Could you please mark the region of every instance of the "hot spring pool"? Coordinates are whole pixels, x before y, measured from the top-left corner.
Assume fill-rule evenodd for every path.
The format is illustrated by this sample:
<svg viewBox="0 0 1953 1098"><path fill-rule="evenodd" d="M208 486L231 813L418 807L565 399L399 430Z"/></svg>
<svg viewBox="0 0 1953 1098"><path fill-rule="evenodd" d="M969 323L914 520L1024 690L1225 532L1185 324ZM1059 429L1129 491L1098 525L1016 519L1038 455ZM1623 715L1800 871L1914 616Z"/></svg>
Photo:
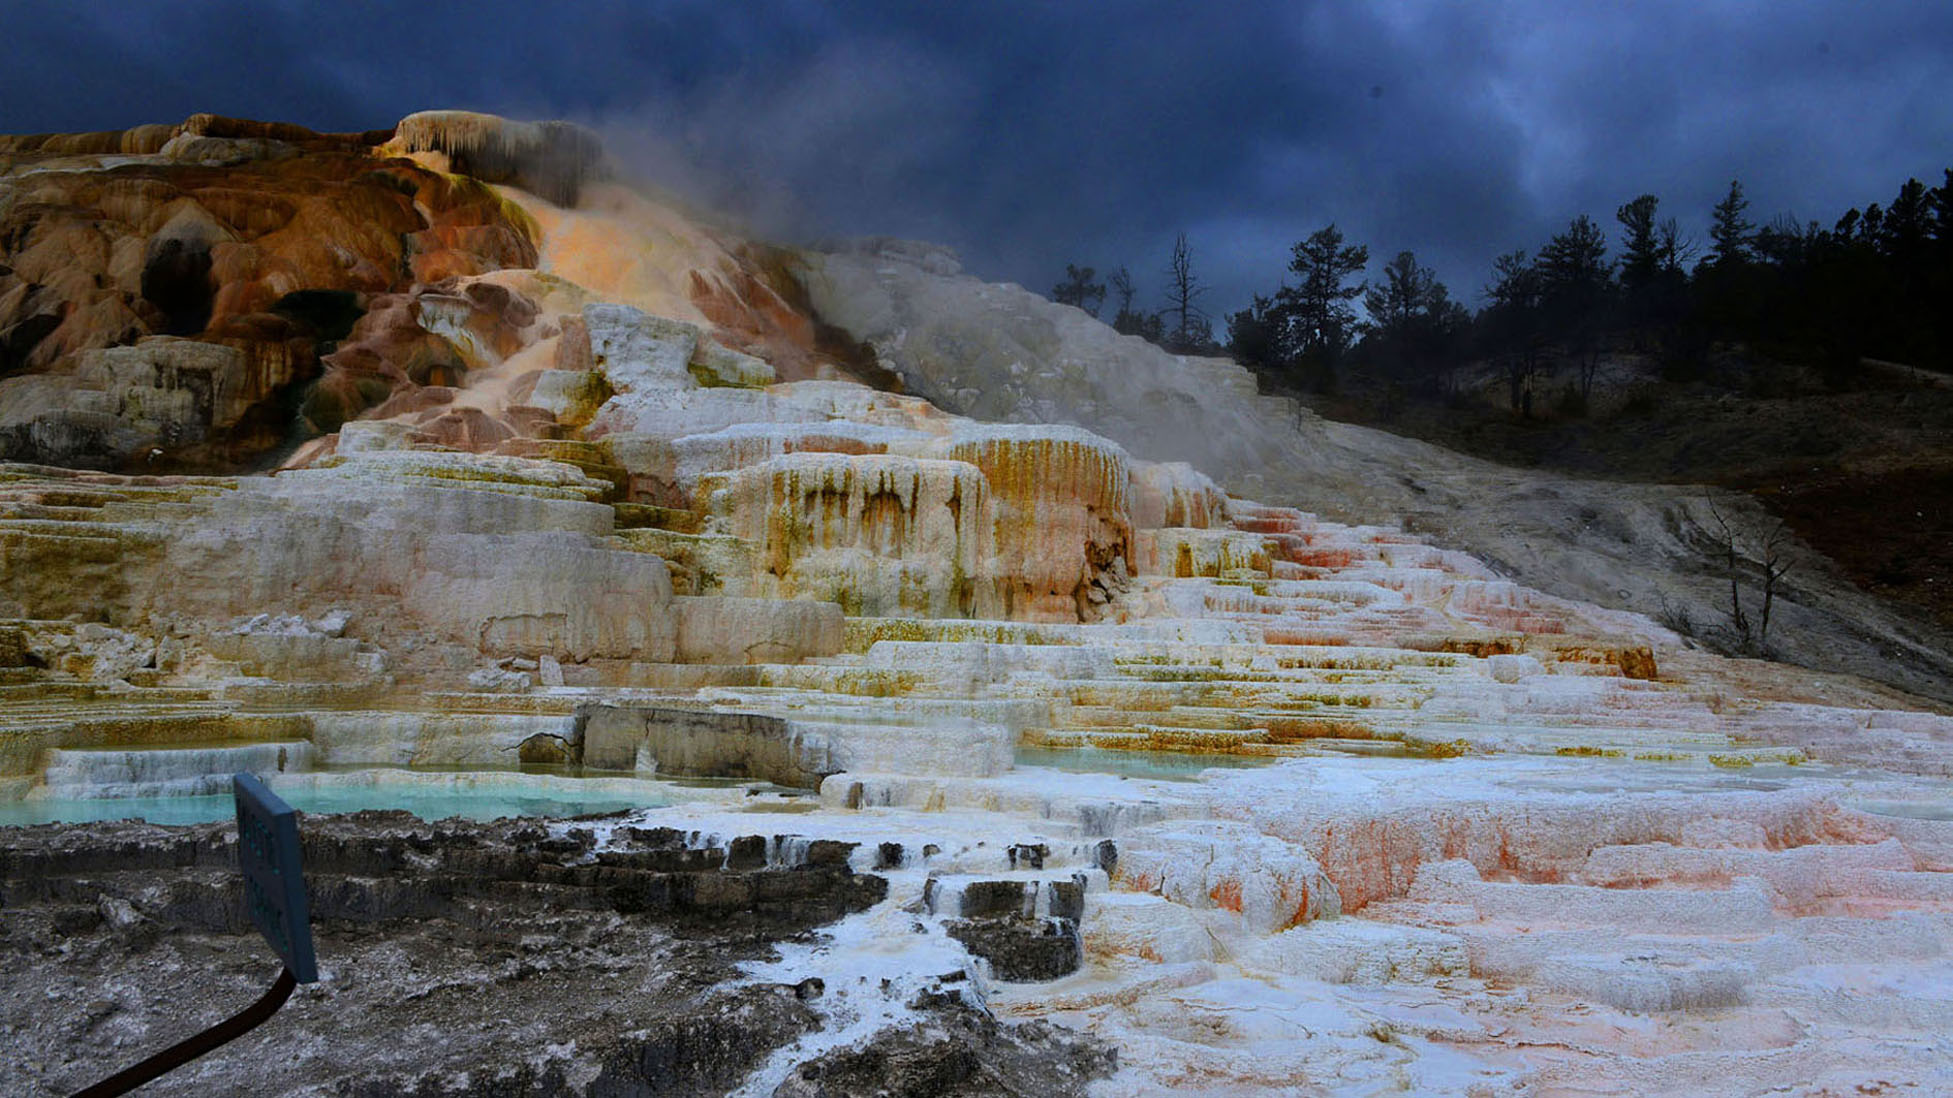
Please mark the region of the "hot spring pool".
<svg viewBox="0 0 1953 1098"><path fill-rule="evenodd" d="M526 773L518 771L469 771L374 768L349 771L262 775L273 790L301 812L320 814L347 813L370 809L403 810L427 820L455 817L482 820L519 816L564 817L690 802L743 801L749 782ZM160 824L191 824L229 819L234 815L233 797L228 792L181 795L88 797L40 796L0 802L0 827L137 818Z"/></svg>

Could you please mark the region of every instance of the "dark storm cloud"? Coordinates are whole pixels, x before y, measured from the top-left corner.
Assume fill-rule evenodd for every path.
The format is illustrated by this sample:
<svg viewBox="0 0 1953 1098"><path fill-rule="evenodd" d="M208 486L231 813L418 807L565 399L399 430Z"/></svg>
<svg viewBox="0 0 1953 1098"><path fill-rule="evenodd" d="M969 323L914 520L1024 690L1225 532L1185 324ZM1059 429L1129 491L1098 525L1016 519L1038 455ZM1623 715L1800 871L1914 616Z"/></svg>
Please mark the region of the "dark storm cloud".
<svg viewBox="0 0 1953 1098"><path fill-rule="evenodd" d="M463 106L522 116L570 116L602 128L618 157L645 175L790 237L889 232L953 244L976 273L1047 288L1068 260L1132 268L1145 296L1155 295L1172 235L1187 231L1217 315L1279 280L1290 244L1331 219L1381 260L1412 247L1471 301L1497 252L1536 246L1578 212L1613 230L1613 207L1646 190L1696 231L1731 177L1743 179L1759 221L1783 211L1828 222L1849 206L1886 200L1908 174L1932 180L1953 160L1953 6L1937 3L1315 3L885 3L726 2L519 4L485 0L470 4L7 3L0 43L0 131L112 128L209 110L345 129L377 127L424 106Z"/></svg>

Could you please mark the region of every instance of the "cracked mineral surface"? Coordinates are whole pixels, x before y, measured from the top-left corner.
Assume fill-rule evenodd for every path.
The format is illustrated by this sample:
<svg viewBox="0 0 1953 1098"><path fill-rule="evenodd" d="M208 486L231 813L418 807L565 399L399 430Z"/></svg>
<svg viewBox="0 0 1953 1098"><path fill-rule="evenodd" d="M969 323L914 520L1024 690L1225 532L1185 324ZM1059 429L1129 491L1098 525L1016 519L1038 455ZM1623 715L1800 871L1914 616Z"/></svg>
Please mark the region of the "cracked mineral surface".
<svg viewBox="0 0 1953 1098"><path fill-rule="evenodd" d="M300 810L322 975L259 1030L151 1087L191 1095L1073 1094L1804 1095L1953 1092L1953 723L1947 646L1805 558L1776 605L1792 664L1711 657L1644 615L1662 601L1708 607L1722 592L1689 564L1720 501L1699 491L1549 478L1314 419L1225 360L1175 357L1030 293L965 277L939 248L883 239L816 254L751 242L620 184L580 129L435 111L373 133L335 135L211 116L123 133L0 138L0 1014L0 1093L64 1095L246 1004L277 971L243 918L229 819L229 776L250 770Z"/></svg>

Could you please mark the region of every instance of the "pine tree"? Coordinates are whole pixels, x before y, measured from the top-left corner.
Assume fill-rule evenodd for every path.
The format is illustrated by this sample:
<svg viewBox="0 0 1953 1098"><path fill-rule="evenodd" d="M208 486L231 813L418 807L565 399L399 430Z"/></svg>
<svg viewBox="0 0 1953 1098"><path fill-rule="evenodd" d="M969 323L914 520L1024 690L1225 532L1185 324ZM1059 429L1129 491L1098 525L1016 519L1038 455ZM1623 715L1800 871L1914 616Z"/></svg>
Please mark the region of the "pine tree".
<svg viewBox="0 0 1953 1098"><path fill-rule="evenodd" d="M1228 352L1240 363L1259 373L1280 374L1286 370L1285 326L1286 320L1280 305L1272 298L1255 293L1248 308L1228 315Z"/></svg>
<svg viewBox="0 0 1953 1098"><path fill-rule="evenodd" d="M1106 295L1106 285L1093 281L1096 271L1091 267L1080 267L1067 263L1066 268L1066 279L1054 286L1050 296L1057 303L1078 307L1096 318Z"/></svg>
<svg viewBox="0 0 1953 1098"><path fill-rule="evenodd" d="M1544 341L1541 308L1542 275L1523 249L1500 255L1494 261L1495 280L1483 290L1490 303L1479 318L1480 331L1507 380L1511 409L1530 415L1532 379L1539 370Z"/></svg>
<svg viewBox="0 0 1953 1098"><path fill-rule="evenodd" d="M1463 307L1450 300L1449 294L1432 269L1419 265L1413 252L1402 251L1382 269L1382 281L1368 289L1364 300L1372 328L1365 342L1366 352L1401 375L1449 391L1451 387L1449 373L1458 355L1457 342L1467 319Z"/></svg>
<svg viewBox="0 0 1953 1098"><path fill-rule="evenodd" d="M1739 181L1733 179L1726 197L1713 208L1710 234L1712 243L1710 262L1719 268L1740 265L1748 259L1750 238L1754 227L1744 214L1748 204Z"/></svg>
<svg viewBox="0 0 1953 1098"><path fill-rule="evenodd" d="M1564 232L1555 235L1541 251L1537 263L1546 326L1578 368L1582 401L1589 397L1598 370L1602 333L1608 326L1612 292L1612 264L1606 260L1605 236L1591 218L1583 214L1576 217Z"/></svg>
<svg viewBox="0 0 1953 1098"><path fill-rule="evenodd" d="M1653 283L1663 268L1661 231L1654 219L1659 200L1653 194L1643 194L1616 209L1616 219L1623 227L1621 281L1630 292L1638 293Z"/></svg>
<svg viewBox="0 0 1953 1098"><path fill-rule="evenodd" d="M1435 272L1419 265L1413 252L1402 251L1382 269L1382 281L1369 287L1364 297L1366 310L1377 329L1385 332L1405 330L1428 313L1434 297L1442 298L1444 291L1437 281Z"/></svg>
<svg viewBox="0 0 1953 1098"><path fill-rule="evenodd" d="M1348 280L1361 272L1369 260L1366 246L1345 244L1340 230L1332 223L1293 246L1289 270L1299 278L1299 286L1284 286L1276 295L1287 320L1285 335L1294 351L1290 359L1303 367L1318 388L1333 387L1335 367L1356 336L1356 314L1349 302L1365 293L1365 282L1347 285Z"/></svg>
<svg viewBox="0 0 1953 1098"><path fill-rule="evenodd" d="M1604 290L1611 277L1611 265L1605 258L1607 248L1604 236L1591 218L1584 214L1576 217L1564 232L1555 235L1540 252L1537 263L1542 279L1542 292L1549 300L1555 297L1583 299L1595 296Z"/></svg>

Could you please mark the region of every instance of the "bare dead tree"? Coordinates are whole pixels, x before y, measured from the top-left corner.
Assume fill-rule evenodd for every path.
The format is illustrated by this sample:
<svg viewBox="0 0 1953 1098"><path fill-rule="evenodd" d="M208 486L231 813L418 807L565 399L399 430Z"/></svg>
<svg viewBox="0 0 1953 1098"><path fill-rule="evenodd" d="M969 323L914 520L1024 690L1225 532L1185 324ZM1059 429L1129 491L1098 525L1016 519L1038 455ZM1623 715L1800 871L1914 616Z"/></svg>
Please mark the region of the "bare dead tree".
<svg viewBox="0 0 1953 1098"><path fill-rule="evenodd" d="M1583 404L1591 399L1592 391L1601 366L1601 348L1597 340L1580 352L1576 360L1580 397Z"/></svg>
<svg viewBox="0 0 1953 1098"><path fill-rule="evenodd" d="M1789 556L1792 535L1783 519L1761 534L1739 522L1733 522L1712 504L1710 510L1716 525L1712 537L1717 555L1721 557L1729 580L1729 630L1738 652L1760 656L1767 652L1767 638L1776 596L1792 566ZM1761 581L1761 601L1756 617L1752 619L1743 602L1741 589L1743 574L1749 571L1757 572Z"/></svg>
<svg viewBox="0 0 1953 1098"><path fill-rule="evenodd" d="M1749 652L1752 648L1751 626L1740 596L1740 552L1737 533L1727 518L1712 504L1710 510L1718 528L1715 535L1718 550L1724 559L1730 590L1728 612L1731 632L1740 651Z"/></svg>
<svg viewBox="0 0 1953 1098"><path fill-rule="evenodd" d="M1211 337L1211 323L1197 301L1208 292L1193 271L1190 248L1185 233L1176 236L1168 271L1167 307L1163 310L1165 315L1177 318L1173 328L1168 334L1168 348L1178 353L1188 353L1207 343Z"/></svg>
<svg viewBox="0 0 1953 1098"><path fill-rule="evenodd" d="M1662 272L1679 273L1685 270L1700 252L1700 244L1693 236L1685 234L1680 230L1676 219L1672 217L1660 223L1657 230L1659 265Z"/></svg>
<svg viewBox="0 0 1953 1098"><path fill-rule="evenodd" d="M1135 287L1129 272L1123 264L1109 279L1109 284L1118 301L1117 312L1121 315L1129 314L1135 294Z"/></svg>

